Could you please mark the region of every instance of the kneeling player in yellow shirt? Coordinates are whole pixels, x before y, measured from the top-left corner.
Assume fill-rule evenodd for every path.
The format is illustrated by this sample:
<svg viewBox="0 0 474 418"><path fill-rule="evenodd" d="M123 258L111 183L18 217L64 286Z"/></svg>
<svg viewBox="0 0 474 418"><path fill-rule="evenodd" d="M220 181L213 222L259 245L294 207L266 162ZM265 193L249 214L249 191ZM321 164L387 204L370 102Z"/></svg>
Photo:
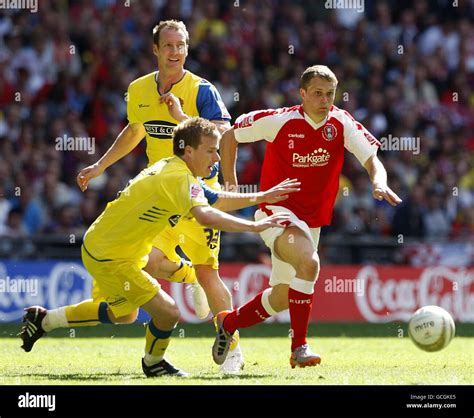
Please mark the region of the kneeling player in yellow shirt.
<svg viewBox="0 0 474 418"><path fill-rule="evenodd" d="M115 322L119 319L137 315L138 309L142 308L152 317L146 328L145 354L142 360L142 369L147 377L166 375L186 376L186 373L174 367L164 357L173 330L179 320L179 312L172 298L161 289L157 281L143 270L147 262L155 237L169 225L175 227L181 218L194 217L201 225L226 231L235 232L245 231L260 232L271 227L280 227L289 217L285 214L274 215L256 222L244 220L227 214L219 210L229 211L263 202L275 203L285 199L288 193L298 191L296 180L288 180L264 192L248 194L221 192L214 192L196 178L209 176L213 166L220 158L217 151L220 135L214 124L202 118L192 118L180 124L174 131L173 140L175 157L163 159L144 170L130 182L114 201L109 203L104 211L86 232L82 249L83 262L89 272L96 280L105 302L98 302L91 322L100 323ZM36 341L52 329L71 325L67 322L65 307L51 310L36 306L27 308L21 335L24 351L30 351ZM211 208L208 203L215 203Z"/></svg>

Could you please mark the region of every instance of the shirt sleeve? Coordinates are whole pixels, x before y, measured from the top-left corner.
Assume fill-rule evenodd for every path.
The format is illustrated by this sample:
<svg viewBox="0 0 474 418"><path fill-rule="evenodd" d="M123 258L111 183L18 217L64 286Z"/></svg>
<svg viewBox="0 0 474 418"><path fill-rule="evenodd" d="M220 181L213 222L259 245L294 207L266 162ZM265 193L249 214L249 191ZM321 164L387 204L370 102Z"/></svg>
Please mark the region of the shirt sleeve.
<svg viewBox="0 0 474 418"><path fill-rule="evenodd" d="M128 88L127 95L127 117L129 124L142 123L139 119L137 113L137 102L132 84L130 84Z"/></svg>
<svg viewBox="0 0 474 418"><path fill-rule="evenodd" d="M187 182L183 182L187 187L182 191L186 194L180 198L184 201L183 215L190 211L193 207L206 205L210 205L209 204L200 181L197 178L187 174Z"/></svg>
<svg viewBox="0 0 474 418"><path fill-rule="evenodd" d="M236 140L240 143L246 143L255 142L263 139L269 142L273 142L281 128L291 117L291 114L272 109L263 110L255 111L242 115L238 117L233 127Z"/></svg>
<svg viewBox="0 0 474 418"><path fill-rule="evenodd" d="M210 83L206 80L202 80L199 86L196 102L197 108L200 116L209 120L230 121L231 117L220 95L215 86Z"/></svg>
<svg viewBox="0 0 474 418"><path fill-rule="evenodd" d="M373 155L375 155L380 145L380 143L363 125L355 120L350 113L345 111L344 126L344 145L347 150L356 156L361 165L364 165L367 160Z"/></svg>
<svg viewBox="0 0 474 418"><path fill-rule="evenodd" d="M219 193L212 189L202 180L201 179L200 184L204 192L204 194L207 200L210 205L214 205L218 199L219 197Z"/></svg>

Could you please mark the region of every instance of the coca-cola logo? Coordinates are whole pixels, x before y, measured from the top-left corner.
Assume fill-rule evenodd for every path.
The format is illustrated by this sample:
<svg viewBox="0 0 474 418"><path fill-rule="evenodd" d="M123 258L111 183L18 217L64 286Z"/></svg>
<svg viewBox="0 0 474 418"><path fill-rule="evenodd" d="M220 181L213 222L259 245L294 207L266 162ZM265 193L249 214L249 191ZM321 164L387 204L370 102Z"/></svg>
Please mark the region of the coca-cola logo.
<svg viewBox="0 0 474 418"><path fill-rule="evenodd" d="M12 268L8 269L9 265L0 262L0 279L35 281L37 284L37 291L33 292L0 292L0 321L6 322L19 320L23 315L25 306L38 305L53 308L77 303L85 299L90 298L92 284L92 280L86 269L79 263L72 262L68 263L65 262L55 263L49 273L44 275L32 274L22 274ZM25 271L34 271L34 268L30 268L24 267Z"/></svg>
<svg viewBox="0 0 474 418"><path fill-rule="evenodd" d="M474 272L462 269L454 270L447 267L433 267L424 269L418 278L390 278L382 280L377 269L371 266L366 266L359 271L357 279L363 283L364 291L360 294L355 294L355 300L359 310L365 319L370 322L377 322L382 323L397 320L408 321L415 310L426 305L437 305L447 310L457 319L464 322L474 322Z"/></svg>

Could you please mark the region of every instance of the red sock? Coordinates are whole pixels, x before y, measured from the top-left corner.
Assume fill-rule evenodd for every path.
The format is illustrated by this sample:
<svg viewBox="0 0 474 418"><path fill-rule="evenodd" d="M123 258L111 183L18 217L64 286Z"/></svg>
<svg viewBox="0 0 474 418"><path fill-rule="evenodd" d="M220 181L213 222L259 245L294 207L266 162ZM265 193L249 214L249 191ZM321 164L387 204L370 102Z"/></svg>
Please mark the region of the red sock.
<svg viewBox="0 0 474 418"><path fill-rule="evenodd" d="M264 308L261 301L263 292L261 292L253 299L242 306L236 309L226 316L224 323L225 330L231 333L235 332L238 328L245 328L262 322L271 316Z"/></svg>
<svg viewBox="0 0 474 418"><path fill-rule="evenodd" d="M306 344L306 339L309 321L312 305L313 294L306 294L293 289L290 286L288 295L289 297L289 305L290 319L292 334L292 340L291 351L295 350L299 346Z"/></svg>

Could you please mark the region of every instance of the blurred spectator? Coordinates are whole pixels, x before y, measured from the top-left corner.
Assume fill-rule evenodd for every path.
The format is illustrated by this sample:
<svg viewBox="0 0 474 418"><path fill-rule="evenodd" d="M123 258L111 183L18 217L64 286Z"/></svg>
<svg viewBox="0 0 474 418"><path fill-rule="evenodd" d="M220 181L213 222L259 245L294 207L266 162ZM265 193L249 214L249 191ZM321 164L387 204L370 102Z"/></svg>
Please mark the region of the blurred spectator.
<svg viewBox="0 0 474 418"><path fill-rule="evenodd" d="M224 0L168 1L132 2L128 8L122 2L92 0L85 2L71 1L68 9L58 0L40 3L37 14L5 9L0 12L0 224L6 227L9 212L10 229L18 230L18 217L28 233L75 233L86 228L125 184L145 166L142 145L93 182L88 192L82 195L75 186L75 173L101 156L126 123L126 88L132 80L155 69L151 53L151 29L158 21L170 18L183 19L192 35L188 63L191 70L209 77L216 85L233 117L258 108L274 108L298 104L299 75L307 66L318 63L331 66L340 80L336 105L355 115L379 138L384 138L379 154L388 171L391 183L406 200L397 210L373 200L367 177L349 155L346 160L332 230L342 235L402 235L411 237L462 238L472 236L474 195L474 3L466 0L454 8L450 2L365 1L365 11L353 9L327 9L324 2L273 0L242 0L238 7ZM257 187L264 146L263 142L239 148L238 176L241 183ZM55 147L57 138L88 137L94 140L94 155L85 150L60 150ZM405 137L419 142L419 149L403 149L400 144ZM247 210L240 213L251 216L252 210Z"/></svg>
<svg viewBox="0 0 474 418"><path fill-rule="evenodd" d="M6 199L5 194L5 190L4 186L0 183L0 226L5 224L7 220L8 214L10 211L11 205L8 199Z"/></svg>
<svg viewBox="0 0 474 418"><path fill-rule="evenodd" d="M419 186L415 186L411 191L407 199L396 209L393 221L393 232L396 236L401 235L404 237L412 237L421 238L425 236L425 229L426 225L424 221L424 216L425 210L423 204L426 197L423 188Z"/></svg>
<svg viewBox="0 0 474 418"><path fill-rule="evenodd" d="M450 231L451 226L445 209L443 208L441 195L434 191L429 191L427 198L428 203L426 212L423 218L425 234L426 238L436 238L438 239L447 237Z"/></svg>
<svg viewBox="0 0 474 418"><path fill-rule="evenodd" d="M22 220L22 212L20 208L14 208L9 211L5 224L0 224L0 236L5 236L15 238L19 238L28 236L28 232L24 226Z"/></svg>

